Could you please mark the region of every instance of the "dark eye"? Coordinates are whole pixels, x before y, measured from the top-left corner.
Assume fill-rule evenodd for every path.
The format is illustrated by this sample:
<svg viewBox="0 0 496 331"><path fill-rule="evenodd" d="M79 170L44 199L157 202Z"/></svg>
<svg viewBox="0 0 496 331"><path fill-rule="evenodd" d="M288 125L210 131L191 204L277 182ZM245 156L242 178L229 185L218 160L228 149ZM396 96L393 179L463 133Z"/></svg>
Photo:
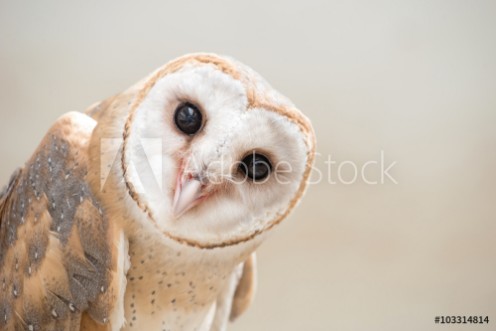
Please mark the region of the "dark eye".
<svg viewBox="0 0 496 331"><path fill-rule="evenodd" d="M188 135L192 135L199 131L202 125L202 115L200 111L199 111L197 107L189 103L186 103L179 105L175 112L174 118L176 126L183 132Z"/></svg>
<svg viewBox="0 0 496 331"><path fill-rule="evenodd" d="M269 176L272 166L269 160L263 155L255 153L252 153L244 158L241 162L240 166L240 170L251 179L255 181L259 181L263 180Z"/></svg>

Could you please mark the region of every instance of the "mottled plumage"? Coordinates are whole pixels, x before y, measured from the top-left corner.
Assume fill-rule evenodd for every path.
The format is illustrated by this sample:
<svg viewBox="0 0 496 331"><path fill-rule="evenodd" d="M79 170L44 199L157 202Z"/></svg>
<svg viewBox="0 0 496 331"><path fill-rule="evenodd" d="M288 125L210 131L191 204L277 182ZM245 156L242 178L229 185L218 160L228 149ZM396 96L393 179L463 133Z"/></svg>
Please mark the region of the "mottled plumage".
<svg viewBox="0 0 496 331"><path fill-rule="evenodd" d="M88 162L87 153L89 138L95 123L83 114L72 113L60 119L45 138L26 166L15 173L0 203L1 224L0 229L1 246L0 255L0 279L2 283L2 293L0 303L0 329L5 330L79 330L83 313L97 321L105 325L115 304L115 292L120 290L114 283L116 268L116 253L113 243L119 240L118 232L104 213L87 182Z"/></svg>
<svg viewBox="0 0 496 331"><path fill-rule="evenodd" d="M224 330L229 319L234 320L251 304L255 288L255 251L268 231L285 218L302 196L314 157L314 135L308 120L286 99L276 92L249 68L232 60L208 54L195 54L174 60L126 91L91 107L84 113L67 113L56 122L26 165L17 171L0 195L0 330ZM265 154L261 159L273 162L266 183L236 182L242 168L221 168L216 162L232 165L254 152ZM173 115L186 103L188 111L200 109L203 120L197 134L185 134L179 131ZM280 183L277 174L286 182Z"/></svg>

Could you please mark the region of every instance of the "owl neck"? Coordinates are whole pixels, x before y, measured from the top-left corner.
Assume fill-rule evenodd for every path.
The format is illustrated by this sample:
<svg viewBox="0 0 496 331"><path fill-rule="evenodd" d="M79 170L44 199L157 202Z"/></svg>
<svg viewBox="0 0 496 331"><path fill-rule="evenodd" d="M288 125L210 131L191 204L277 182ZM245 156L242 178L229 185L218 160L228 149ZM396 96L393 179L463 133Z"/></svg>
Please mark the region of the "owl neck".
<svg viewBox="0 0 496 331"><path fill-rule="evenodd" d="M246 260L257 246L250 245L240 248L227 247L220 249L207 250L171 243L153 234L135 234L129 237L129 246L130 266L127 276L126 300L128 307L132 304L138 306L142 312L149 315L153 313L157 314L192 309L205 310L215 302L229 281L237 267ZM127 314L131 317L134 310L132 308Z"/></svg>
<svg viewBox="0 0 496 331"><path fill-rule="evenodd" d="M258 239L247 243L219 248L207 249L193 247L186 244L181 244L171 239L167 238L161 233L142 233L146 231L134 231L128 236L129 244L129 253L131 264L131 272L134 266L140 270L142 265L148 272L165 273L176 271L183 268L191 268L198 271L205 269L218 273L221 277L226 273L230 274L235 267L246 260L249 256L259 245Z"/></svg>

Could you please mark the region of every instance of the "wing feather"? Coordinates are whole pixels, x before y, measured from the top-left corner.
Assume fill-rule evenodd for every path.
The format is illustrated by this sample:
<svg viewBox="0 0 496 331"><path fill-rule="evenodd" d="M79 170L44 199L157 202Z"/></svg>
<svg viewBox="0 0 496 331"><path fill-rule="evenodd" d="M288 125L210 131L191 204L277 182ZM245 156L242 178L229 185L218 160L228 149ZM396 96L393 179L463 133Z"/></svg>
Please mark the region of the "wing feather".
<svg viewBox="0 0 496 331"><path fill-rule="evenodd" d="M122 239L121 229L111 222L89 187L87 177L89 164L88 151L90 139L96 122L85 114L69 113L59 119L45 137L31 159L22 170L17 171L6 188L0 195L0 330L68 330L95 329L110 330L118 298L123 286L122 277L123 269L118 269L125 245L116 246L116 242Z"/></svg>
<svg viewBox="0 0 496 331"><path fill-rule="evenodd" d="M231 311L230 316L230 321L233 321L246 311L246 310L251 304L254 298L256 287L256 256L253 252L245 262L243 266L243 270L236 289L232 303Z"/></svg>
<svg viewBox="0 0 496 331"><path fill-rule="evenodd" d="M13 188L14 187L21 176L22 172L22 168L18 168L12 175L9 181L8 185L5 186L0 193L0 221L1 223L3 211L6 204L7 197L9 196Z"/></svg>

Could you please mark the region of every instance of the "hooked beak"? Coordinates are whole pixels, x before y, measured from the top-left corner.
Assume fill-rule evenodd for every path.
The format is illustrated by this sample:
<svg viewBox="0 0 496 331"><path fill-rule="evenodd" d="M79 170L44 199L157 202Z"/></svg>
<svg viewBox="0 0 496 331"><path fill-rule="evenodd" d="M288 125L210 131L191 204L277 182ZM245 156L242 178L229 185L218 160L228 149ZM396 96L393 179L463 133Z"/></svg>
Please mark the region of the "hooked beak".
<svg viewBox="0 0 496 331"><path fill-rule="evenodd" d="M205 185L201 182L198 176L189 175L183 176L183 170L181 170L178 175L173 203L173 213L176 219L187 211L200 203L200 202L205 196L203 193Z"/></svg>

